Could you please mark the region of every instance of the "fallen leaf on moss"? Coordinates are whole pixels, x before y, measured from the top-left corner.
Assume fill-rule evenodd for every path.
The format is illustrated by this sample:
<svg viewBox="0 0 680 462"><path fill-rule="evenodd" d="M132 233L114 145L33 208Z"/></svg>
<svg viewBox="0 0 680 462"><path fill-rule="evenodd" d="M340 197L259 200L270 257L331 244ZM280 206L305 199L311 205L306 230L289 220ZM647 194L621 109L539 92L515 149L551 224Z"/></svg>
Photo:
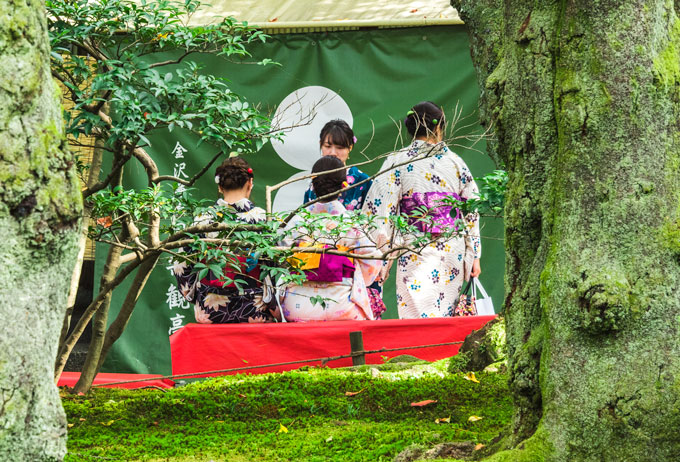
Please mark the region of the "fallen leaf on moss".
<svg viewBox="0 0 680 462"><path fill-rule="evenodd" d="M443 418L439 418L435 419L435 423L437 424L444 423L450 423L450 415L449 417Z"/></svg>
<svg viewBox="0 0 680 462"><path fill-rule="evenodd" d="M107 422L100 422L101 425L107 426L111 426L115 421L116 420L110 420Z"/></svg>
<svg viewBox="0 0 680 462"><path fill-rule="evenodd" d="M469 423L470 422L475 422L483 419L482 418L482 417L477 416L473 415L468 418Z"/></svg>
<svg viewBox="0 0 680 462"><path fill-rule="evenodd" d="M345 392L345 396L354 396L359 394L363 392L366 389L362 389L356 392Z"/></svg>
<svg viewBox="0 0 680 462"><path fill-rule="evenodd" d="M421 407L436 403L437 403L437 400L425 400L423 401L410 403L412 404L409 404L413 407Z"/></svg>
<svg viewBox="0 0 680 462"><path fill-rule="evenodd" d="M69 428L71 428L75 425L72 423L68 423L67 426Z"/></svg>
<svg viewBox="0 0 680 462"><path fill-rule="evenodd" d="M333 436L329 436L325 441L328 443L332 441L333 440Z"/></svg>
<svg viewBox="0 0 680 462"><path fill-rule="evenodd" d="M475 446L474 450L477 451L483 448L484 446L485 448L485 445L481 443L480 443Z"/></svg>
<svg viewBox="0 0 680 462"><path fill-rule="evenodd" d="M466 379L471 381L475 383L480 383L480 382L476 377L474 373L475 372L469 372L463 377Z"/></svg>
<svg viewBox="0 0 680 462"><path fill-rule="evenodd" d="M83 417L79 418L79 421L84 422L82 421L86 421L86 418L81 418Z"/></svg>
<svg viewBox="0 0 680 462"><path fill-rule="evenodd" d="M240 394L239 392L238 397L246 399L244 398L246 398L248 397L244 394Z"/></svg>
<svg viewBox="0 0 680 462"><path fill-rule="evenodd" d="M278 433L288 433L288 429L284 425L280 423L280 427L278 431Z"/></svg>

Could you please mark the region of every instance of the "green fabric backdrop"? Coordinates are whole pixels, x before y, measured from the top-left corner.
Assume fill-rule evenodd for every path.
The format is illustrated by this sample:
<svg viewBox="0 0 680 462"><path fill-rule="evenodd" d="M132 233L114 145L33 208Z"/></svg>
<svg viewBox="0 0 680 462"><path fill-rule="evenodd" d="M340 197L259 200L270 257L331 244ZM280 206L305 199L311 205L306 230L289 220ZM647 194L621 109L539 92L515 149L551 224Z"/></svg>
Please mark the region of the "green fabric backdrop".
<svg viewBox="0 0 680 462"><path fill-rule="evenodd" d="M463 26L430 27L284 35L273 36L266 44L258 44L251 49L255 59L271 58L280 63L281 67L233 63L209 54L196 57L205 67L205 72L229 79L232 89L272 114L284 98L297 89L310 86L322 86L334 91L347 103L354 119L353 128L359 140L349 162L364 160L358 152L373 138L365 153L370 157L392 151L399 131L392 119L401 121L413 104L423 100L431 100L443 106L449 115L457 103L462 106L464 114L472 115L464 124L476 122L478 88L469 54L467 34ZM110 353L102 370L110 372L171 373L168 335L175 327L194 321L193 309L172 290L174 279L167 268L170 262L164 258L150 277L127 328ZM214 154L209 145L196 146L196 140L191 134L176 130L171 133L155 133L150 149L163 174L177 174L184 164L183 171L190 176ZM497 311L501 305L503 293L503 233L501 220L483 219L482 282L494 300ZM264 208L264 187L284 180L301 171L283 161L268 142L261 151L247 156L255 172L255 188L251 199ZM482 176L496 167L485 154L452 146L464 159L475 176ZM213 168L197 185L199 196L217 198ZM396 318L395 282L393 276L385 286L385 299L388 309L385 318ZM147 183L141 166L133 164L127 169L128 186L144 187ZM113 294L110 321L116 316L127 288L126 283ZM105 257L104 249L97 249L97 283ZM371 175L379 169L381 162L360 168ZM181 159L175 155L178 141L185 150ZM220 354L216 352L197 352L197 354ZM483 152L485 147L481 144L476 147ZM318 144L318 137L310 141Z"/></svg>

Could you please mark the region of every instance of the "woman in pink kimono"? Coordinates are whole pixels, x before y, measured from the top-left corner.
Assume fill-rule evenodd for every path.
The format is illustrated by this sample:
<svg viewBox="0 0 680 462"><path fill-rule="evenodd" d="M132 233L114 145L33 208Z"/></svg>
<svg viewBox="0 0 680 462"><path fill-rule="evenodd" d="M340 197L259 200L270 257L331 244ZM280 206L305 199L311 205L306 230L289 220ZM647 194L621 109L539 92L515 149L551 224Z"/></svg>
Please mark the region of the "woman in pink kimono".
<svg viewBox="0 0 680 462"><path fill-rule="evenodd" d="M445 127L444 112L432 102L421 102L409 111L404 123L414 139L411 145L390 155L383 164L381 171L390 171L375 179L363 207L363 212L371 216L386 217L402 214L408 216L409 223L432 235L433 242L417 253L409 252L397 258L397 304L400 318L453 317L463 280L480 275L481 246L477 213L462 217L459 211L452 216L452 206L442 205L442 198L453 198L464 201L477 196L478 188L465 162L442 142ZM391 221L383 217L377 239L388 240L380 250L384 251L399 244L410 244L415 237L394 235ZM458 237L438 236L456 227L463 217L466 225ZM416 210L428 209L429 222L414 217Z"/></svg>
<svg viewBox="0 0 680 462"><path fill-rule="evenodd" d="M361 259L327 254L297 253L296 264L306 272L307 281L300 285L288 285L282 305L283 314L287 321L300 322L314 321L367 320L374 319L367 290L379 272L382 265L381 260ZM372 255L376 249L367 237L359 230L352 228L334 235L333 230L342 224L328 216L342 216L350 213L338 199L339 194L330 198L307 206L304 212L295 216L286 227L288 235L283 241L284 245L292 247L320 247L347 251L357 255ZM332 156L325 156L318 160L312 168L312 173L338 169L340 170L315 177L312 183L317 196L322 197L342 189L346 176L343 162Z"/></svg>

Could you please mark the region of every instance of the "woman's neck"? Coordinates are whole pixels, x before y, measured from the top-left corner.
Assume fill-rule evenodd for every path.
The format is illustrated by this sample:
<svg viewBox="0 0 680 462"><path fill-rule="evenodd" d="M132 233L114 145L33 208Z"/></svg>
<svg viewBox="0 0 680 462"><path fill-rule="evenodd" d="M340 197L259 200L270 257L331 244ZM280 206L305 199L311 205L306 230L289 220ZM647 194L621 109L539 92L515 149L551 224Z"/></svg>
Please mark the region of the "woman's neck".
<svg viewBox="0 0 680 462"><path fill-rule="evenodd" d="M423 141L430 144L436 144L440 142L441 141L437 139L432 137L425 136L421 136L419 137L415 137L415 140L418 141Z"/></svg>
<svg viewBox="0 0 680 462"><path fill-rule="evenodd" d="M223 200L229 204L233 204L241 200L248 198L248 195L242 190L232 190L223 192Z"/></svg>

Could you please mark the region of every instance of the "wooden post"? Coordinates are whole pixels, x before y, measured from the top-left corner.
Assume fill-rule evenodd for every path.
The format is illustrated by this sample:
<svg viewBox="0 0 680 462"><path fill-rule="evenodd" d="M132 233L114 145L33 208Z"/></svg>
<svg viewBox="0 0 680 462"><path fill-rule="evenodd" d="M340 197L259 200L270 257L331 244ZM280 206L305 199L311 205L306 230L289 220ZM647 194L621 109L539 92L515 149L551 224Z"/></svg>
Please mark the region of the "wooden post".
<svg viewBox="0 0 680 462"><path fill-rule="evenodd" d="M359 365L364 365L366 364L365 360L363 340L362 331L356 331L349 333L352 358L352 362L354 366Z"/></svg>

